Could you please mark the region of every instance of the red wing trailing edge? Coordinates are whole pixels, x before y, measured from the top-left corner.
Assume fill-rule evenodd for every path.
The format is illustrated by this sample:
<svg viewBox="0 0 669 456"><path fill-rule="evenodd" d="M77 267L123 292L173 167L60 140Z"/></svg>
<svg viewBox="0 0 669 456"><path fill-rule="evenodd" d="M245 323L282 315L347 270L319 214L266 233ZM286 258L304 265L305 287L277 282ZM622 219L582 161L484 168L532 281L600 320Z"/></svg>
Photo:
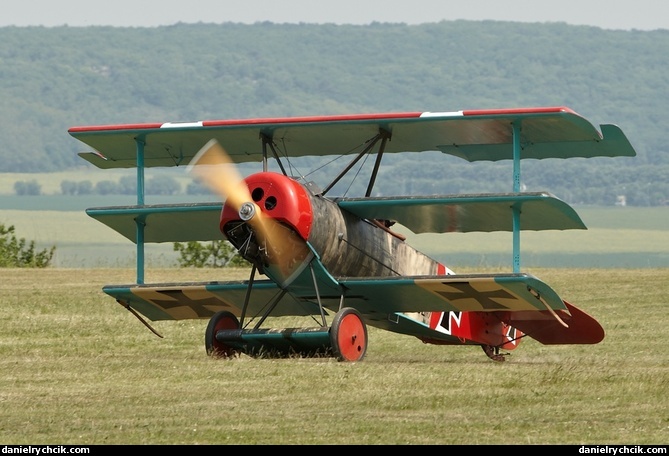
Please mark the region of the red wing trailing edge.
<svg viewBox="0 0 669 456"><path fill-rule="evenodd" d="M599 129L567 107L372 114L72 127L68 133L94 149L79 155L102 169L137 167L138 190L137 205L87 209L87 214L117 231L137 245L137 283L105 286L102 290L127 308L151 320L208 319L204 348L214 356L329 355L343 361L359 361L366 355L368 340L366 325L416 337L426 343L445 345L479 345L492 360L505 360L501 350L515 350L524 336L545 344L596 344L604 338L604 330L596 320L563 299L550 286L534 276L520 271L520 232L524 230L559 230L587 228L571 206L548 192L522 193L519 188L521 159L635 156L634 149L617 125L601 125ZM512 188L510 193L370 197L384 153L407 153L437 150L470 161L514 160ZM248 281L144 284L143 243L228 240L252 266ZM417 233L446 233L508 231L513 233L512 271L507 273L455 274L450 268L414 248L389 228L396 222ZM145 167L187 166L222 198L212 203L145 205L142 185ZM324 187L290 178L284 165L296 157L352 154L352 162ZM377 159L364 198L329 197L327 192L362 159L374 153ZM267 318L287 315L310 316L317 322L312 328L266 328ZM262 162L262 171L242 179L222 169L241 162ZM270 159L282 172L269 171Z"/></svg>

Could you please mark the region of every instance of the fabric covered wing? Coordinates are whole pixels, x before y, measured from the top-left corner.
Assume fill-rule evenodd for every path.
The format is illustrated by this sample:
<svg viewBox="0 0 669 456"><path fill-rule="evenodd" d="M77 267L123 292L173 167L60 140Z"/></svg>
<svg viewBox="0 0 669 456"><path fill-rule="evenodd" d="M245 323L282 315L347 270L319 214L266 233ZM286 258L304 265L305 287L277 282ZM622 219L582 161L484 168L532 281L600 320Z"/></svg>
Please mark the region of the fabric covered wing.
<svg viewBox="0 0 669 456"><path fill-rule="evenodd" d="M601 125L601 132L587 120L567 107L453 111L449 112L420 112L206 121L175 123L154 123L73 127L68 130L70 135L93 148L93 152L84 152L79 155L100 168L129 168L138 166L139 155L144 167L187 165L200 148L213 138L219 141L234 162L260 162L263 155L262 138L268 138L288 157L336 155L359 152L365 144L382 130L392 134L385 152L441 151L470 161L485 160L493 161L513 158L513 138L514 124L520 127L520 158L555 158L613 156L635 156L635 151L621 130L616 125Z"/></svg>
<svg viewBox="0 0 669 456"><path fill-rule="evenodd" d="M340 207L362 218L371 219L385 219L395 221L416 233L472 232L513 231L513 207L520 209L520 230L545 230L586 229L585 225L572 207L549 193L522 193L432 196L428 197L376 197L343 199L337 202Z"/></svg>
<svg viewBox="0 0 669 456"><path fill-rule="evenodd" d="M141 221L143 228L143 241L151 243L224 240L224 238L219 228L220 216L222 208L222 203L194 203L190 204L182 204L126 206L92 208L85 210L88 215L113 229L133 242L137 244L137 221Z"/></svg>
<svg viewBox="0 0 669 456"><path fill-rule="evenodd" d="M397 312L450 311L519 312L567 310L562 300L549 286L530 274L519 273L515 274L484 274L410 277L400 278L368 278L340 279L339 284L344 294L343 306L356 308L370 321L385 319ZM111 285L103 286L103 291L125 305L129 305L150 319L155 320L210 318L218 310L228 310L240 316L246 296L248 282L244 281L226 282ZM318 299L313 290L300 286L283 295L271 316L297 315L319 315ZM255 281L247 314L259 314L277 295L281 290L270 280ZM332 293L323 293L320 300L326 308L336 312L341 304L340 296Z"/></svg>
<svg viewBox="0 0 669 456"><path fill-rule="evenodd" d="M523 311L566 310L564 303L554 290L537 278L527 273L513 273L511 274L482 274L408 277L400 278L367 278L341 279L340 284L346 289L344 301L344 305L356 308L369 320L388 318L388 314L399 312L454 311L512 312Z"/></svg>
<svg viewBox="0 0 669 456"><path fill-rule="evenodd" d="M152 320L175 320L209 318L219 311L227 310L240 317L249 284L245 280L236 282L180 283L113 285L104 286L103 291L124 305L128 305ZM264 280L254 282L252 295L247 312L248 317L258 314L281 292L274 282ZM272 314L274 316L299 315L313 315L319 312L318 307L307 300L298 300L286 293Z"/></svg>

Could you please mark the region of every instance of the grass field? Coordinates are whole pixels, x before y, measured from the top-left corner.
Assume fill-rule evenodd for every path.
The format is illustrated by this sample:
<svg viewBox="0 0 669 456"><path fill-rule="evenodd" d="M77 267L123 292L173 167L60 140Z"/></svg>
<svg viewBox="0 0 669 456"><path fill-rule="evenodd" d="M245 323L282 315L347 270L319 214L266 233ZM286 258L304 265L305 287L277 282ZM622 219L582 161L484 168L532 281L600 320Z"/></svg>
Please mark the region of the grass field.
<svg viewBox="0 0 669 456"><path fill-rule="evenodd" d="M0 337L0 441L4 444L547 444L666 444L669 433L669 352L666 347L669 269L536 269L530 271L554 287L564 297L597 318L608 332L602 344L577 346L543 346L527 338L505 363L491 362L478 347L445 347L426 345L411 337L370 329L367 357L359 363L339 363L331 359L303 359L263 360L242 357L230 360L214 360L204 354L205 320L152 323L165 338L158 338L100 290L104 284L134 282L134 269L115 268L91 269L50 268L41 270L1 269L2 330ZM247 277L247 270L178 270L180 280L208 280ZM173 280L176 269L147 270L147 282ZM283 327L290 323L282 319L272 323Z"/></svg>

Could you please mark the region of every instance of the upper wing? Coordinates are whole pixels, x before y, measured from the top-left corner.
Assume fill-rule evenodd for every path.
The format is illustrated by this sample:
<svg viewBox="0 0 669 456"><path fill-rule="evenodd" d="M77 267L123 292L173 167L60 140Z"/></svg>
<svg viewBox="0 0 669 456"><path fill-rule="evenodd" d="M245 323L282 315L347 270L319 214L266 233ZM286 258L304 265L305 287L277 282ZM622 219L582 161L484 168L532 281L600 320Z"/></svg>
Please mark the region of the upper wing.
<svg viewBox="0 0 669 456"><path fill-rule="evenodd" d="M144 167L187 165L200 148L213 138L223 146L234 162L262 161L262 139L269 139L284 153L291 157L304 156L337 155L357 152L382 129L392 135L385 148L386 152L442 151L470 161L512 159L513 155L513 140L514 124L520 133L521 158L556 158L610 156L635 156L635 151L621 130L615 125L601 125L601 132L587 120L567 107L483 110L429 113L420 112L208 121L181 123L154 123L72 127L69 134L95 149L79 155L100 168L126 168L138 166L138 159Z"/></svg>
<svg viewBox="0 0 669 456"><path fill-rule="evenodd" d="M572 207L549 193L535 193L484 194L468 195L455 195L420 197L375 197L342 199L338 201L340 207L362 218L395 220L415 233L432 233L489 231L513 231L512 208L517 207L520 213L520 230L579 229L586 229L585 225Z"/></svg>

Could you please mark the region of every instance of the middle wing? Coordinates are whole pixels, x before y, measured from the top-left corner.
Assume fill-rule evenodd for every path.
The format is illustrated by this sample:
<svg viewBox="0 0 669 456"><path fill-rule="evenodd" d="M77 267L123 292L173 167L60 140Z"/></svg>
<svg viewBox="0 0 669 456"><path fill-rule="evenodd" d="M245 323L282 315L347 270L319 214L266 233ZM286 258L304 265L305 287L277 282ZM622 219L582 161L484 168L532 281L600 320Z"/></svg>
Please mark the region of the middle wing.
<svg viewBox="0 0 669 456"><path fill-rule="evenodd" d="M571 206L547 192L533 193L482 194L468 195L448 195L424 197L376 197L343 199L338 202L340 207L362 218L394 220L415 233L435 233L485 231L513 231L512 207L520 210L520 230L547 230L586 229L585 225Z"/></svg>
<svg viewBox="0 0 669 456"><path fill-rule="evenodd" d="M98 207L86 209L87 215L105 224L133 242L137 244L137 222L142 222L144 241L151 243L224 240L224 238L219 228L220 217L223 205L219 203L194 203L151 205Z"/></svg>
<svg viewBox="0 0 669 456"><path fill-rule="evenodd" d="M415 233L423 233L513 231L512 207L520 209L520 230L546 230L587 229L572 207L549 193L534 193L482 194L472 195L446 195L423 197L375 197L342 199L337 202L340 207L362 218L371 219L384 219L396 221ZM136 220L141 220L144 227L144 242L158 243L163 242L207 241L224 239L218 227L222 203L196 203L186 204L152 205L92 208L86 210L87 214L118 232L133 242L137 242Z"/></svg>

